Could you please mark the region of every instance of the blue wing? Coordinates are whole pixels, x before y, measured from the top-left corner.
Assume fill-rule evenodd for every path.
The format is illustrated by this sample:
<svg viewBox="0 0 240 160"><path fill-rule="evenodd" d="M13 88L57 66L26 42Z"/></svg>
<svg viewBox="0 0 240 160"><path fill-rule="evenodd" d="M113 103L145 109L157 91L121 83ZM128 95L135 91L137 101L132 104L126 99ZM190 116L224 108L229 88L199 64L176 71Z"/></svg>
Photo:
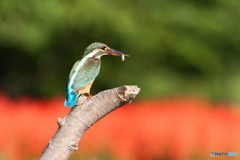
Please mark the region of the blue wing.
<svg viewBox="0 0 240 160"><path fill-rule="evenodd" d="M97 76L99 72L100 68L100 60L98 59L82 59L81 61L77 61L73 67L70 73L69 84L68 82L67 91L67 96L64 103L64 106L73 107L74 107L76 103L81 90L94 80Z"/></svg>

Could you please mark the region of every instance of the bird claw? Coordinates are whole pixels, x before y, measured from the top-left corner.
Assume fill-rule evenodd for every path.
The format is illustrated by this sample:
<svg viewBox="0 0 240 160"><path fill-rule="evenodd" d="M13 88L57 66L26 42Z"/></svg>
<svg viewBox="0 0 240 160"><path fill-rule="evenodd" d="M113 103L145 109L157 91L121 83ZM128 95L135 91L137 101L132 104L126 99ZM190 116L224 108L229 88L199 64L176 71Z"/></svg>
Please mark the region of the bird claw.
<svg viewBox="0 0 240 160"><path fill-rule="evenodd" d="M85 93L85 94L88 98L92 98L93 96L89 93Z"/></svg>

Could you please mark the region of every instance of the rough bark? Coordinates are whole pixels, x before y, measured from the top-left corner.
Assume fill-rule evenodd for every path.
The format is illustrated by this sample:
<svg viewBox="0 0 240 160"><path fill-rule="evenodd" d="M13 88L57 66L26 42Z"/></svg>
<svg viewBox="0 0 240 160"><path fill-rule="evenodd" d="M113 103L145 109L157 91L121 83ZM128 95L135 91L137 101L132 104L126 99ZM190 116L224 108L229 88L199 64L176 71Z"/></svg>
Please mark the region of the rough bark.
<svg viewBox="0 0 240 160"><path fill-rule="evenodd" d="M73 108L72 108L70 112L66 117L62 118L58 118L58 122L59 127L53 138L49 142L45 148L39 160L67 160L71 155L74 151L78 150L78 144L81 138L86 131L95 123L103 117L114 110L126 104L131 102L134 97L139 93L140 89L136 86L122 86L120 87L104 91L101 92L91 98L88 98L84 96L79 97L77 105Z"/></svg>

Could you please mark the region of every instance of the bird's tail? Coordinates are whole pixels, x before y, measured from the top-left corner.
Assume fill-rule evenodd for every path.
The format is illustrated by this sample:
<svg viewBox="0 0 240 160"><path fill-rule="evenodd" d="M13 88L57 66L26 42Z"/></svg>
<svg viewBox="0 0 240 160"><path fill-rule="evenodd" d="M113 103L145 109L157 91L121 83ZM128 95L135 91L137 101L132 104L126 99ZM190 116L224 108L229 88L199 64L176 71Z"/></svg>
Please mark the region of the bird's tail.
<svg viewBox="0 0 240 160"><path fill-rule="evenodd" d="M66 98L64 102L64 106L69 107L74 107L76 105L78 97L78 94L73 93L72 91L68 91Z"/></svg>

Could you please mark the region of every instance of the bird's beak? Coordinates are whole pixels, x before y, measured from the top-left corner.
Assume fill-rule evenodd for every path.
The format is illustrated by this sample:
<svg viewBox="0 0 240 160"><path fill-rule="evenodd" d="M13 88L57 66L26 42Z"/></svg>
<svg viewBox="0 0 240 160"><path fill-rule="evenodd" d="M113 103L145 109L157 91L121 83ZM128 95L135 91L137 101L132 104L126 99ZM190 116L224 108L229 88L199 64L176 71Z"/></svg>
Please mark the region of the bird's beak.
<svg viewBox="0 0 240 160"><path fill-rule="evenodd" d="M106 51L106 52L108 55L121 56L122 60L123 62L124 60L126 55L128 57L130 56L126 54L116 50L112 49L109 50Z"/></svg>

